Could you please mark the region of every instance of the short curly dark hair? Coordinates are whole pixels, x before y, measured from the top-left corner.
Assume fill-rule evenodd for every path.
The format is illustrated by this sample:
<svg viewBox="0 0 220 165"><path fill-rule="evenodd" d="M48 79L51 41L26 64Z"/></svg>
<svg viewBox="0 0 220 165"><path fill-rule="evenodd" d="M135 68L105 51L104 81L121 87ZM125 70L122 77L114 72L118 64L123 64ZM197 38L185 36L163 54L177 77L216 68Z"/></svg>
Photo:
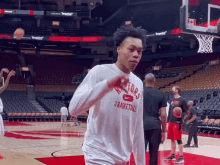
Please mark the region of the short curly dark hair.
<svg viewBox="0 0 220 165"><path fill-rule="evenodd" d="M147 48L146 47L147 31L143 29L140 27L135 27L132 25L122 25L121 27L117 29L117 30L113 35L113 40L116 48L121 45L121 44L127 37L131 37L141 39L143 44L143 49Z"/></svg>

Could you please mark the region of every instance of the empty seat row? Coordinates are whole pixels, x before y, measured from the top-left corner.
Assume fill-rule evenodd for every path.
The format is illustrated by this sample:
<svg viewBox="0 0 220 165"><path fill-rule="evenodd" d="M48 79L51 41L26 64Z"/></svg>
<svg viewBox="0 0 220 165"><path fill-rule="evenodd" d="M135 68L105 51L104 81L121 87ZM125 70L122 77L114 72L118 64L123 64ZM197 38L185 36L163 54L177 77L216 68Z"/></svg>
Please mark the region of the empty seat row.
<svg viewBox="0 0 220 165"><path fill-rule="evenodd" d="M11 121L49 121L54 120L52 121L59 120L60 120L61 116L61 113L9 113L7 114L8 116L8 120Z"/></svg>
<svg viewBox="0 0 220 165"><path fill-rule="evenodd" d="M203 120L199 120L198 131L198 132L203 133L207 132L209 134L213 132L214 134L214 135L220 132L220 119L209 119L207 118Z"/></svg>

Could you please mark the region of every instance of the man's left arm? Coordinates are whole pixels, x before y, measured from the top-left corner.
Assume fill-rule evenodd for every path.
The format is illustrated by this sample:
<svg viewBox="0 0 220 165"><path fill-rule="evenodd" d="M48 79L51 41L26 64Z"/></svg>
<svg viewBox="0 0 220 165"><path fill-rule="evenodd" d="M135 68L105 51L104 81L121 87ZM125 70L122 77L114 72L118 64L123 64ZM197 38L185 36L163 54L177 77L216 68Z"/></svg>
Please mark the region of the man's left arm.
<svg viewBox="0 0 220 165"><path fill-rule="evenodd" d="M137 121L135 133L134 137L133 146L133 151L134 157L136 164L137 165L145 165L145 147L144 143L145 143L144 139L144 135L143 118L143 93L142 91L142 95L139 107L137 111Z"/></svg>
<svg viewBox="0 0 220 165"><path fill-rule="evenodd" d="M187 114L187 110L188 110L187 104L185 100L183 100L182 107L182 115L184 118Z"/></svg>
<svg viewBox="0 0 220 165"><path fill-rule="evenodd" d="M193 109L191 112L193 116L192 117L191 119L186 122L187 125L195 120L196 120L197 116L196 115L196 111Z"/></svg>

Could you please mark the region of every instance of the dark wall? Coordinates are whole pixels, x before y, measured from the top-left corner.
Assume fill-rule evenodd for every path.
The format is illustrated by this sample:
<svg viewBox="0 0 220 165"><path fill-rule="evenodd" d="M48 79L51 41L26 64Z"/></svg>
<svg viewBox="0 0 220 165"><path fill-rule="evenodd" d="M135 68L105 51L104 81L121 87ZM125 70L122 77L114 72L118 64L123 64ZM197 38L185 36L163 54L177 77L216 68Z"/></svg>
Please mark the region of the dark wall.
<svg viewBox="0 0 220 165"><path fill-rule="evenodd" d="M127 0L104 0L103 3L103 5L100 5L93 10L92 12L92 16L93 18L98 17L102 17L104 22L104 20L105 20L118 10L120 8L127 3Z"/></svg>

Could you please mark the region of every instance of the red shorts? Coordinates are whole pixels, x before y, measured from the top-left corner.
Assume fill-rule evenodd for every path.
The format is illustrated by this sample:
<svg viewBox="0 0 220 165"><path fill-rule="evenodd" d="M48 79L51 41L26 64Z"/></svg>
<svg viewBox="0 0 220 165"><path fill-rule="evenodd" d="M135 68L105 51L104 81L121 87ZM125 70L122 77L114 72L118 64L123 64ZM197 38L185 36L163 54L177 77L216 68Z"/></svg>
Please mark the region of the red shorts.
<svg viewBox="0 0 220 165"><path fill-rule="evenodd" d="M168 125L167 139L176 140L182 140L182 129L179 130L179 126L181 126L177 123L173 123L169 122Z"/></svg>

